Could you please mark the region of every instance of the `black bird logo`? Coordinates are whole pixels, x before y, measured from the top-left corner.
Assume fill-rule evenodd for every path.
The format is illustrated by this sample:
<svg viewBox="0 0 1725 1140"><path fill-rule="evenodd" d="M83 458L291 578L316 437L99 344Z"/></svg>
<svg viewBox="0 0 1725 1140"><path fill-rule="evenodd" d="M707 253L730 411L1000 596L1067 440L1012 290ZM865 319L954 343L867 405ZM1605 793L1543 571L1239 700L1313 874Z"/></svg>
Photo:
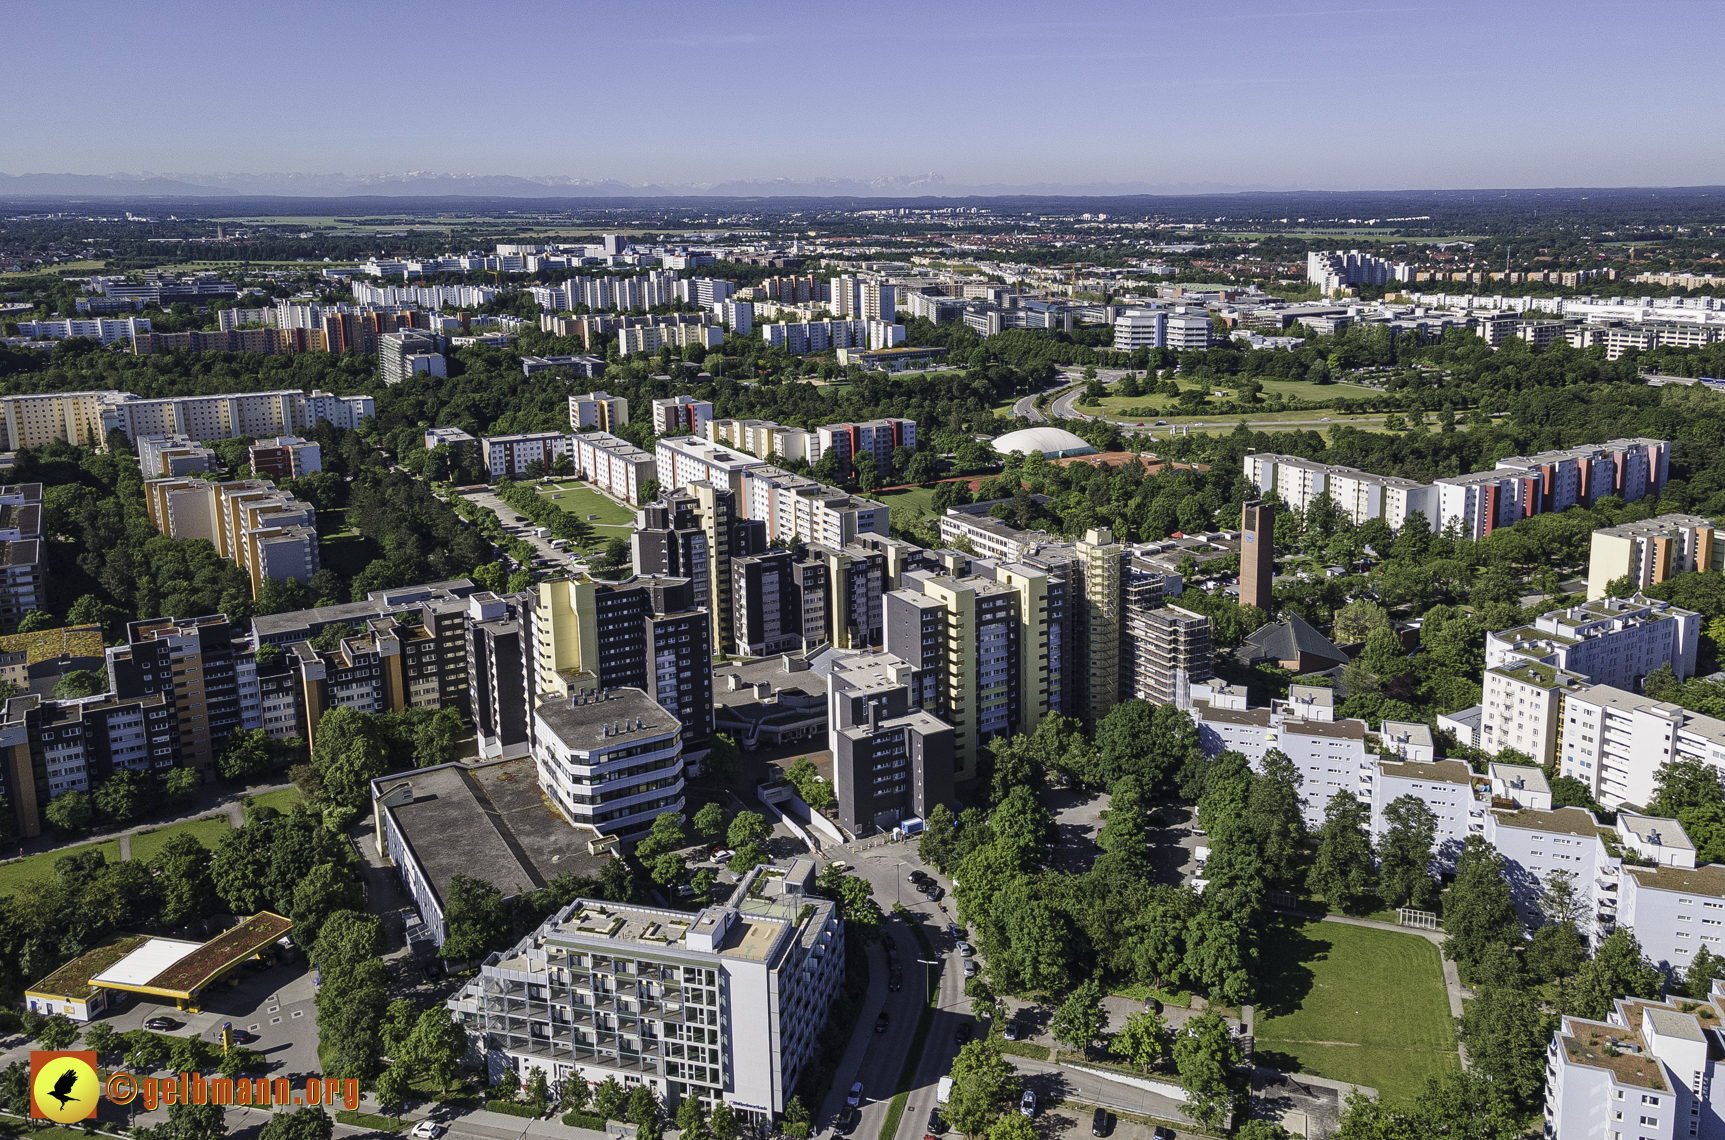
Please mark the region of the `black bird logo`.
<svg viewBox="0 0 1725 1140"><path fill-rule="evenodd" d="M53 1089L49 1094L60 1102L60 1107L64 1108L68 1101L80 1099L69 1095L77 1085L79 1073L76 1067L69 1067L58 1078Z"/></svg>

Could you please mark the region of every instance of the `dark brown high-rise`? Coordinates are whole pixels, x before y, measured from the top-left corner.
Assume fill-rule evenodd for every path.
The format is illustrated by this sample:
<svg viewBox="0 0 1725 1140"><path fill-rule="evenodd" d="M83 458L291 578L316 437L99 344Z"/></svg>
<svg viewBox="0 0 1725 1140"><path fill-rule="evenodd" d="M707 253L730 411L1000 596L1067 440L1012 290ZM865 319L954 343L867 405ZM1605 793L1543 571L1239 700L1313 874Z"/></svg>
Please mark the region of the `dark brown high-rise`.
<svg viewBox="0 0 1725 1140"><path fill-rule="evenodd" d="M1272 611L1272 587L1274 576L1274 506L1261 501L1249 501L1242 505L1239 605L1255 605L1269 615Z"/></svg>

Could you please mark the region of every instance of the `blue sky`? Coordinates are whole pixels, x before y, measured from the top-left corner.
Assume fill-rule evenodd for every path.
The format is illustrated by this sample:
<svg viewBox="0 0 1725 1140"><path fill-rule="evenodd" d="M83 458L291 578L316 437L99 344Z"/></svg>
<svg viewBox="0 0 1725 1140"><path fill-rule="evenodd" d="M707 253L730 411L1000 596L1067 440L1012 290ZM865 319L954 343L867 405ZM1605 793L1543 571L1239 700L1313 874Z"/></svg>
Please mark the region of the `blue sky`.
<svg viewBox="0 0 1725 1140"><path fill-rule="evenodd" d="M615 178L629 183L940 174L952 185L1120 184L1134 188L1382 188L1725 184L1725 116L1720 113L1715 55L1725 36L1725 4L1714 0L1646 0L1633 4L1519 2L1365 3L1347 0L1075 2L569 2L404 3L86 2L66 8L0 0L0 20L17 35L7 52L0 172L439 172Z"/></svg>

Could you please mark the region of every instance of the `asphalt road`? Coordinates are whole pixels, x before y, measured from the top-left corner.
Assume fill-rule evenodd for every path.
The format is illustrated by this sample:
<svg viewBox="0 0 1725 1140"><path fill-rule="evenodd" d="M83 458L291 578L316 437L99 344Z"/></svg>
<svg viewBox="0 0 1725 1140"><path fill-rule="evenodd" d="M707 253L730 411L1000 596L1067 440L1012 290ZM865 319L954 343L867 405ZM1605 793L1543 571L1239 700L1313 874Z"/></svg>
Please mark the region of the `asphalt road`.
<svg viewBox="0 0 1725 1140"><path fill-rule="evenodd" d="M1047 417L1033 405L1041 393L1034 393L1018 400L1012 408L1012 416L1017 417L1024 417L1032 423L1042 423L1047 422Z"/></svg>

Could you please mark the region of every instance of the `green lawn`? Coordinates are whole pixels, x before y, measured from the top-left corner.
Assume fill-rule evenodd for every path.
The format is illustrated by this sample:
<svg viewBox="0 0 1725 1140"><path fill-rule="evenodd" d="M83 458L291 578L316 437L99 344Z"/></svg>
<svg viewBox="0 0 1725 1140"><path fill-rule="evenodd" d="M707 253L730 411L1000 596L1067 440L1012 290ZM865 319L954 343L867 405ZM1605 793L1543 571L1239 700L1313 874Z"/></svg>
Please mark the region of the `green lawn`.
<svg viewBox="0 0 1725 1140"><path fill-rule="evenodd" d="M190 821L186 823L134 835L131 842L133 860L146 860L151 858L164 847L169 840L180 834L191 834L205 847L213 850L224 835L232 829L228 817L224 814Z"/></svg>
<svg viewBox="0 0 1725 1140"><path fill-rule="evenodd" d="M103 852L105 861L118 862L120 858L118 839L99 843L94 843L37 854L0 866L0 895L13 893L31 881L51 876L55 861L64 857L99 849Z"/></svg>
<svg viewBox="0 0 1725 1140"><path fill-rule="evenodd" d="M340 532L320 539L320 560L323 567L331 568L349 579L356 576L370 564L372 556L369 546L361 535L351 532Z"/></svg>
<svg viewBox="0 0 1725 1140"><path fill-rule="evenodd" d="M272 807L284 814L291 812L294 806L300 802L301 794L297 788L291 787L254 796L254 802L260 805Z"/></svg>
<svg viewBox="0 0 1725 1140"><path fill-rule="evenodd" d="M1263 1065L1374 1087L1385 1100L1409 1100L1423 1090L1425 1079L1457 1069L1458 1057L1437 947L1416 935L1310 920L1281 920L1266 936L1259 958L1277 971L1265 980L1255 1027L1257 1058Z"/></svg>
<svg viewBox="0 0 1725 1140"><path fill-rule="evenodd" d="M935 487L920 487L907 490L871 495L888 506L891 524L897 527L906 527L925 514L936 514L933 505Z"/></svg>
<svg viewBox="0 0 1725 1140"><path fill-rule="evenodd" d="M619 528L632 532L635 515L631 509L576 481L553 486L548 484L539 493L546 495L561 495L560 499L554 500L557 506L583 520L591 513L599 516L591 522L597 528Z"/></svg>

